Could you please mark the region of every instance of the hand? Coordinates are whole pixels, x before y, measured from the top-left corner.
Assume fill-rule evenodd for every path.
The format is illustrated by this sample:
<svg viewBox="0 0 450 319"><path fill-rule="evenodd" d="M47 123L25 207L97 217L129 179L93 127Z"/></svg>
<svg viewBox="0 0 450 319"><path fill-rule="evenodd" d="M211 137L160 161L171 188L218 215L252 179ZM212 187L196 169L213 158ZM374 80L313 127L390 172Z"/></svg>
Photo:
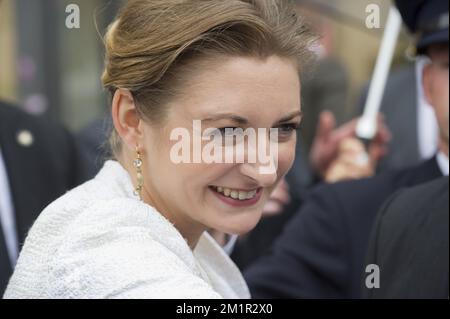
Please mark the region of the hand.
<svg viewBox="0 0 450 319"><path fill-rule="evenodd" d="M324 111L320 116L316 134L310 153L310 162L315 171L320 177L324 178L329 169L331 164L336 160L339 153L339 148L341 143L344 139L357 137L355 133L358 120L357 118L345 124L338 128L336 128L336 122L333 114L328 111ZM391 137L390 133L384 122L384 117L380 114L378 121L378 131L369 148L368 153L373 163L377 163L382 157L386 155L387 151L386 145L389 141Z"/></svg>
<svg viewBox="0 0 450 319"><path fill-rule="evenodd" d="M366 152L364 145L359 139L353 138L347 138L342 141L339 146L339 154L334 162L330 166L325 175L325 181L329 183L335 183L340 181L365 178L373 176L375 172L376 165Z"/></svg>

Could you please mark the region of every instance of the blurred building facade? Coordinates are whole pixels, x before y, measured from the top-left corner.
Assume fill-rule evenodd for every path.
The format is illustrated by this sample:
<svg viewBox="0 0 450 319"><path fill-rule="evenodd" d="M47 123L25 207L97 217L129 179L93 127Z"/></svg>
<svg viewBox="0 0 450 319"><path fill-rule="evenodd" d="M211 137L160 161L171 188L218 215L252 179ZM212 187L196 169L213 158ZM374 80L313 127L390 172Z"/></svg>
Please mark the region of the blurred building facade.
<svg viewBox="0 0 450 319"><path fill-rule="evenodd" d="M104 112L107 107L107 98L102 89L100 80L103 64L103 50L101 36L124 1L120 0L0 0L0 98L15 101L31 113L45 113L57 119L74 131L82 128ZM304 10L314 15L319 16L331 39L326 39L330 57L341 63L347 70L349 84L343 119L354 116L356 112L355 106L361 89L370 78L376 58L390 1L380 0L298 0L300 13ZM366 9L369 4L379 5L381 17L381 29L368 30L364 23L367 16ZM68 15L66 9L69 4L77 4L80 10L80 29L70 29L66 27L65 22ZM401 64L406 61L404 52L409 42L404 35L398 49L396 61Z"/></svg>
<svg viewBox="0 0 450 319"><path fill-rule="evenodd" d="M103 64L103 52L101 35L114 16L122 1L104 0L83 0L77 1L55 0L5 0L0 2L0 75L0 98L16 101L28 112L38 114L45 113L55 118L73 130L78 130L100 114L106 108L106 99L103 93L100 80ZM65 10L69 4L77 4L80 10L80 28L69 29L66 25L66 18L71 14Z"/></svg>

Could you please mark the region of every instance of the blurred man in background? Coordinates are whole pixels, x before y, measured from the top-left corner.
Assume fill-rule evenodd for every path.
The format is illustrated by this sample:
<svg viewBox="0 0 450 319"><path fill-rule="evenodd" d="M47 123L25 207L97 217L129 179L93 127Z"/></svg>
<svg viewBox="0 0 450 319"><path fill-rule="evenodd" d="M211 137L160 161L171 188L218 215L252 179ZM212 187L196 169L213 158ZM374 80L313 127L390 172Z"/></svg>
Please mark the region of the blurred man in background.
<svg viewBox="0 0 450 319"><path fill-rule="evenodd" d="M427 63L427 58L418 56L415 61L395 71L389 76L381 105L381 112L384 116L387 127L388 127L392 137L387 146L389 150L384 158L380 162L378 166L378 171L380 172L392 169L403 169L417 165L424 161L429 159L435 155L438 148L438 126L435 114L424 95L422 81L424 68ZM362 111L367 94L367 89L358 108Z"/></svg>
<svg viewBox="0 0 450 319"><path fill-rule="evenodd" d="M449 285L449 191L448 177L437 181L402 192L392 199L380 213L375 225L368 255L367 263L378 265L380 270L380 285L378 289L369 289L363 286L367 296L374 298L435 298L448 299ZM420 33L421 37L418 44L418 52L428 56L429 61L424 68L423 75L424 95L437 114L439 132L439 152L437 159L443 173L448 176L449 170L449 41L448 27L449 23L448 1L431 1L433 5L417 0L413 1L397 0L404 19L410 30Z"/></svg>

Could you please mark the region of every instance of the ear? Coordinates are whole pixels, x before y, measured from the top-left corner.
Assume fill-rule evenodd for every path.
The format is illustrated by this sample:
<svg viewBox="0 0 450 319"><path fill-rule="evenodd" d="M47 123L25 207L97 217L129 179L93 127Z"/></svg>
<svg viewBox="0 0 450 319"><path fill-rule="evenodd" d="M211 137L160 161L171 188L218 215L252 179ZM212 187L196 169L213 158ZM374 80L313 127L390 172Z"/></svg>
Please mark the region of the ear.
<svg viewBox="0 0 450 319"><path fill-rule="evenodd" d="M422 83L425 97L428 103L433 106L433 98L432 100L433 92L433 74L432 76L433 71L433 67L431 63L428 63L423 69L423 74Z"/></svg>
<svg viewBox="0 0 450 319"><path fill-rule="evenodd" d="M135 149L136 145L139 145L143 135L140 118L139 118L132 94L129 90L123 89L117 89L114 95L112 103L112 115L114 127L124 143L130 149Z"/></svg>

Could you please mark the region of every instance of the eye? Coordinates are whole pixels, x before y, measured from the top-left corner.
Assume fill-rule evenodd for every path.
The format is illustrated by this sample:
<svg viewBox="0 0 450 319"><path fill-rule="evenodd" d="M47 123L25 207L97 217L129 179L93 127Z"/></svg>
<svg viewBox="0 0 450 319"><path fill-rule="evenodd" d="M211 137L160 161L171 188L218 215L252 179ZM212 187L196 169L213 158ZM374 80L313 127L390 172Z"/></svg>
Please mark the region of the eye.
<svg viewBox="0 0 450 319"><path fill-rule="evenodd" d="M223 138L232 136L236 128L234 127L225 127L221 128L217 128L213 129L211 128L206 131L205 131L204 135L205 134L208 136L219 136Z"/></svg>
<svg viewBox="0 0 450 319"><path fill-rule="evenodd" d="M234 135L236 129L237 131L238 127L225 127L221 128L216 129L221 133L223 137L229 137Z"/></svg>
<svg viewBox="0 0 450 319"><path fill-rule="evenodd" d="M282 124L275 128L278 130L278 142L284 142L288 141L296 135L297 134L293 134L300 128L300 123L289 123L285 124Z"/></svg>
<svg viewBox="0 0 450 319"><path fill-rule="evenodd" d="M284 124L277 127L279 131L279 134L284 135L289 135L293 133L293 132L298 130L300 125L297 123L291 123L287 124Z"/></svg>
<svg viewBox="0 0 450 319"><path fill-rule="evenodd" d="M220 137L221 145L224 146L229 145L233 145L235 144L237 139L240 135L240 132L244 130L238 127L221 127L223 128L218 128L213 130L210 134L210 136Z"/></svg>

